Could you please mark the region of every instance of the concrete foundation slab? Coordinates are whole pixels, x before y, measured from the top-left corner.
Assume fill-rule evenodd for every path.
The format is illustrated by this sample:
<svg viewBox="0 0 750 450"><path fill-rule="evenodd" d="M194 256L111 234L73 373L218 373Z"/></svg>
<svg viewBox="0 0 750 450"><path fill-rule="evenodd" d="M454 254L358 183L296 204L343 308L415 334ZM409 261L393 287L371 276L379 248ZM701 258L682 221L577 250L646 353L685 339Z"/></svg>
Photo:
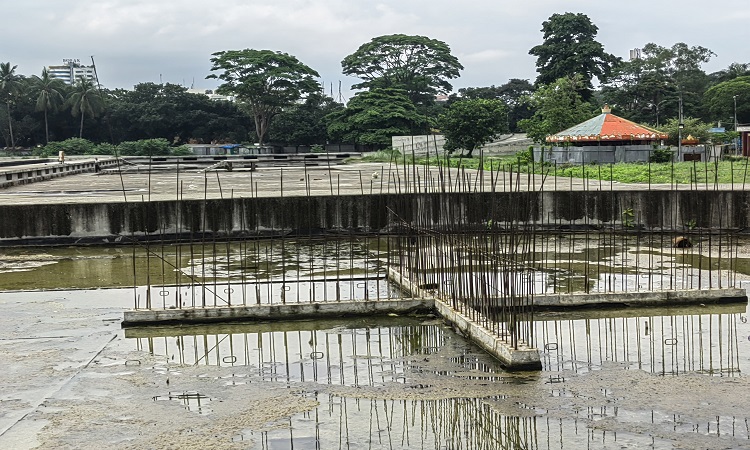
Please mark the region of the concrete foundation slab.
<svg viewBox="0 0 750 450"><path fill-rule="evenodd" d="M183 309L133 310L124 312L123 327L146 325L201 323L264 320L296 320L312 318L317 318L391 314L404 314L434 311L434 303L432 299L408 299L365 301L296 303L264 305L216 307Z"/></svg>

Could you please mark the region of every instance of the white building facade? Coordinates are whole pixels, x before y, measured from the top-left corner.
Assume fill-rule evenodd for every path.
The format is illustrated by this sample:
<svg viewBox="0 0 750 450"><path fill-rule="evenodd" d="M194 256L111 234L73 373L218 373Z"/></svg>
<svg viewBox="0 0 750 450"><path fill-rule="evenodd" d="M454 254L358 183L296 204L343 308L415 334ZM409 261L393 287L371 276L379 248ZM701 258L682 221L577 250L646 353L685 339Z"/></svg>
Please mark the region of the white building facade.
<svg viewBox="0 0 750 450"><path fill-rule="evenodd" d="M91 81L95 81L95 71L93 66L88 66L82 65L78 59L63 59L63 65L51 65L46 67L51 77L62 80L64 82L69 85L75 84L79 78L84 78Z"/></svg>

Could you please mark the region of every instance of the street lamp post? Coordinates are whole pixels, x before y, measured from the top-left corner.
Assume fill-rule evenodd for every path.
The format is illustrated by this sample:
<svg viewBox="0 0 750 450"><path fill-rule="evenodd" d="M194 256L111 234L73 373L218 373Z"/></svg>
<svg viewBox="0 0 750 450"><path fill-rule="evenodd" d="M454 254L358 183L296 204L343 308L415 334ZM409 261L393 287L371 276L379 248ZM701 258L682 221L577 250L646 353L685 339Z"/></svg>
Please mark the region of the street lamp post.
<svg viewBox="0 0 750 450"><path fill-rule="evenodd" d="M678 162L681 155L681 151L682 131L684 128L683 118L682 111L682 96L680 92L679 101L679 106L678 113L679 117L678 124Z"/></svg>
<svg viewBox="0 0 750 450"><path fill-rule="evenodd" d="M737 129L737 95L733 95L734 107L734 130L736 133Z"/></svg>

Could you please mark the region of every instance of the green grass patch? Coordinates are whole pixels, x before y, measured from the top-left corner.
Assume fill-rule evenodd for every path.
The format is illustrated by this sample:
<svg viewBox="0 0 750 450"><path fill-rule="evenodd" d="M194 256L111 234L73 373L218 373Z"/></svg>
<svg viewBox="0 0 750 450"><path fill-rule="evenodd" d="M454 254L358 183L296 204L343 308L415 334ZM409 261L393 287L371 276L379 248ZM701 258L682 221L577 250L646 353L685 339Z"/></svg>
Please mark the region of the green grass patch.
<svg viewBox="0 0 750 450"><path fill-rule="evenodd" d="M573 165L567 164L532 163L522 154L500 157L495 156L466 158L459 155L445 155L425 157L414 157L402 154L396 149L388 149L363 156L359 161L392 163L399 165L425 165L478 170L481 165L486 170L522 173L532 173L570 178L611 181L622 183L685 184L739 184L750 183L750 160L746 158L726 160L715 162L632 163Z"/></svg>

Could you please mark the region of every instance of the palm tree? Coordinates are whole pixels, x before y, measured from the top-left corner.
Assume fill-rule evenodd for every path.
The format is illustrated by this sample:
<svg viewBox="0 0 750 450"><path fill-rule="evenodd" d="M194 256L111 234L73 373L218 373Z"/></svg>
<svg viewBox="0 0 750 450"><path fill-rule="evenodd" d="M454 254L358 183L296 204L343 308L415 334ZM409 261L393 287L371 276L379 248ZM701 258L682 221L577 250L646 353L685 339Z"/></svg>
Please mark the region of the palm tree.
<svg viewBox="0 0 750 450"><path fill-rule="evenodd" d="M34 75L32 78L32 84L35 90L38 94L36 105L36 111L44 111L45 129L46 143L49 144L48 115L48 111L55 111L64 101L63 93L66 86L62 81L51 76L46 68L43 68L41 77Z"/></svg>
<svg viewBox="0 0 750 450"><path fill-rule="evenodd" d="M0 95L5 102L7 109L11 148L15 148L15 144L13 132L11 113L11 104L13 99L20 89L21 84L19 77L15 72L17 65L11 66L10 62L0 63Z"/></svg>
<svg viewBox="0 0 750 450"><path fill-rule="evenodd" d="M66 103L71 107L71 112L74 117L81 116L80 125L79 138L82 138L84 119L87 114L94 119L103 109L103 101L93 82L83 77L80 77Z"/></svg>

